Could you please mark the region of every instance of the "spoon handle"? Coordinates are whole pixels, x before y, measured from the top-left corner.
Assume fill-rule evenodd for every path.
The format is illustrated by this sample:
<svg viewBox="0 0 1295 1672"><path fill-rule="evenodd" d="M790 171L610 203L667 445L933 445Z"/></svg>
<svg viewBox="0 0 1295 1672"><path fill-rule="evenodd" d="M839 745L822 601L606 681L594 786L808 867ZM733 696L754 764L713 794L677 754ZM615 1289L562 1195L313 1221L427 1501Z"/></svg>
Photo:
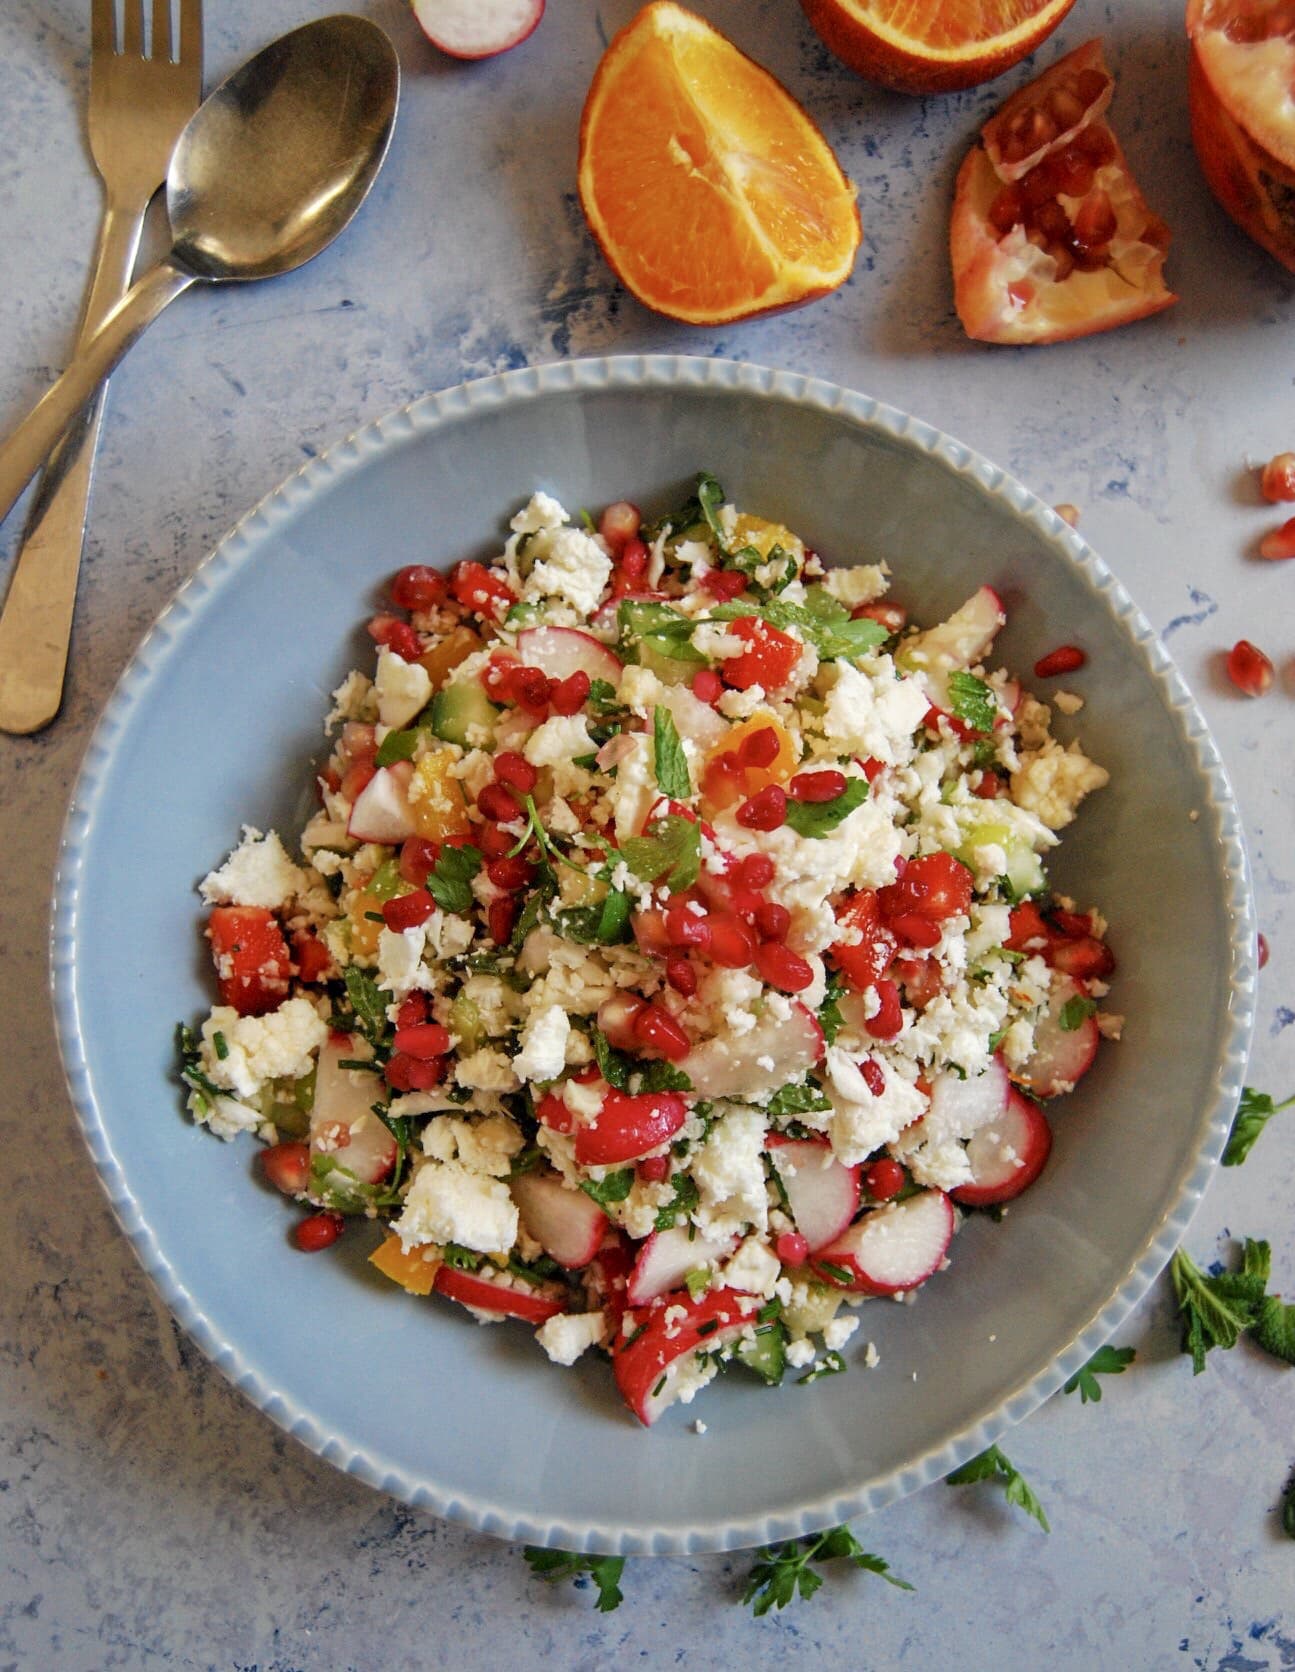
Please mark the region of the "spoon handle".
<svg viewBox="0 0 1295 1672"><path fill-rule="evenodd" d="M195 282L194 276L164 261L143 275L93 335L79 347L68 367L0 448L0 523L4 520L33 475L82 408L137 339L169 303Z"/></svg>

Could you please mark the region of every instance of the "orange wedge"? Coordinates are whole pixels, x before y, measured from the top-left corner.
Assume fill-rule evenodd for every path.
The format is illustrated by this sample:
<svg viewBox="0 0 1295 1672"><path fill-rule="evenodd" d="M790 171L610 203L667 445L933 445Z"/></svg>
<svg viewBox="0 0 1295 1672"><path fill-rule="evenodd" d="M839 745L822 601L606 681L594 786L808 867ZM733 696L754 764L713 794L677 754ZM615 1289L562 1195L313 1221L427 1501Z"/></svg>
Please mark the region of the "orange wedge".
<svg viewBox="0 0 1295 1672"><path fill-rule="evenodd" d="M816 125L775 79L701 19L670 0L653 0L612 40L596 72L582 117L578 180L581 203L591 229L618 278L649 308L691 324L719 324L804 303L839 286L850 273L862 233L853 188Z"/></svg>
<svg viewBox="0 0 1295 1672"><path fill-rule="evenodd" d="M1033 51L1054 31L1073 5L1075 0L920 0L800 0L809 21L832 52L861 75L890 88L913 93L940 93L966 88L998 76Z"/></svg>

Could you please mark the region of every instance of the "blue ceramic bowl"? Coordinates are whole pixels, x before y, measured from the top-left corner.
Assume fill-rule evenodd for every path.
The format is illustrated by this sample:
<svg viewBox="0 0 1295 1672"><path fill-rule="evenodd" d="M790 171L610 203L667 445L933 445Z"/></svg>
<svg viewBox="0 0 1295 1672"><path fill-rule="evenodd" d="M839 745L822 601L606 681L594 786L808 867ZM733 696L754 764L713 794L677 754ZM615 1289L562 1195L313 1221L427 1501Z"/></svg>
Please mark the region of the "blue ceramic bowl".
<svg viewBox="0 0 1295 1672"><path fill-rule="evenodd" d="M1184 685L1144 618L1086 543L1016 482L963 446L892 409L824 383L716 360L626 357L521 371L427 397L316 458L241 522L182 589L128 667L92 741L69 815L55 893L54 972L60 1043L84 1134L120 1222L173 1313L223 1372L275 1421L332 1462L398 1497L496 1534L606 1553L725 1550L807 1532L859 1515L940 1477L1031 1412L1107 1338L1168 1261L1212 1172L1239 1092L1252 1017L1254 929L1239 819L1217 752ZM1058 1111L1051 1167L1000 1227L977 1217L954 1242L951 1266L910 1306L868 1305L856 1343L876 1341L879 1367L771 1392L732 1376L704 1396L705 1439L676 1408L649 1434L626 1414L598 1357L560 1373L518 1327L480 1329L455 1307L408 1298L365 1266L371 1236L357 1229L328 1258L301 1258L286 1239L293 1212L256 1179L253 1143L220 1144L187 1122L172 1075L171 1030L212 1001L194 882L237 841L240 820L292 834L306 804L330 689L362 655L361 623L396 567L495 552L508 513L540 485L574 508L623 496L663 509L703 466L742 504L788 524L834 560L891 562L897 594L932 622L988 581L1010 602L1001 658L1019 669L1063 639L1088 648L1082 738L1114 781L1086 805L1053 867L1057 885L1106 911L1121 965L1112 1005L1127 1016L1126 1032Z"/></svg>

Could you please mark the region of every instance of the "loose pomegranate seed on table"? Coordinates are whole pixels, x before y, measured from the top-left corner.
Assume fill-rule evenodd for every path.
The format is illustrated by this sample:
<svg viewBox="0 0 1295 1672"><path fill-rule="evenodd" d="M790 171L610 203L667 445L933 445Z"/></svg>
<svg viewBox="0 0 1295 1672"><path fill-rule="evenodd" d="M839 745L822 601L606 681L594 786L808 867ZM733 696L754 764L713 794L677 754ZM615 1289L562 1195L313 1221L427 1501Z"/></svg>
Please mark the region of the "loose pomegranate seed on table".
<svg viewBox="0 0 1295 1672"><path fill-rule="evenodd" d="M1276 530L1271 531L1261 539L1259 548L1260 554L1264 559L1280 561L1295 558L1295 518L1291 518Z"/></svg>
<svg viewBox="0 0 1295 1672"><path fill-rule="evenodd" d="M300 1250L306 1252L321 1251L336 1242L342 1233L344 1222L342 1215L331 1212L320 1212L300 1221L293 1231L294 1241Z"/></svg>
<svg viewBox="0 0 1295 1672"><path fill-rule="evenodd" d="M1264 695L1271 687L1274 671L1272 661L1250 641L1242 639L1233 646L1226 659L1227 674L1234 686L1248 696L1257 697Z"/></svg>
<svg viewBox="0 0 1295 1672"><path fill-rule="evenodd" d="M1260 487L1264 498L1272 503L1295 501L1295 452L1283 452L1272 457L1262 468Z"/></svg>
<svg viewBox="0 0 1295 1672"><path fill-rule="evenodd" d="M1072 645L1063 645L1046 654L1037 660L1034 666L1034 676L1041 679L1064 675L1078 670L1085 666L1087 661L1087 654L1082 648Z"/></svg>

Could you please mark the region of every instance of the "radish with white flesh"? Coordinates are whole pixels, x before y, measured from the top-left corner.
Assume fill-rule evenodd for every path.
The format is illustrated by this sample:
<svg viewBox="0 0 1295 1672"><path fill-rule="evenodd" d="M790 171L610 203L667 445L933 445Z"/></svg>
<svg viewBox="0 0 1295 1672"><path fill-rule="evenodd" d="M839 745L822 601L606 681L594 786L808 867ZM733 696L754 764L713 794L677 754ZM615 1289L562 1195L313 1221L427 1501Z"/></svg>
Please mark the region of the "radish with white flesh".
<svg viewBox="0 0 1295 1672"><path fill-rule="evenodd" d="M681 737L692 741L704 752L709 753L730 729L729 722L712 707L698 698L686 684L666 687L660 700L661 705L668 710Z"/></svg>
<svg viewBox="0 0 1295 1672"><path fill-rule="evenodd" d="M775 1135L768 1140L770 1155L784 1189L795 1226L813 1254L833 1242L849 1226L859 1208L861 1165L847 1166L835 1158L827 1141L785 1139Z"/></svg>
<svg viewBox="0 0 1295 1672"><path fill-rule="evenodd" d="M967 1137L1000 1115L1006 1106L1011 1087L1006 1069L1000 1057L994 1055L981 1075L963 1077L949 1069L942 1072L931 1081L930 1107L925 1117L927 1130Z"/></svg>
<svg viewBox="0 0 1295 1672"><path fill-rule="evenodd" d="M758 1297L718 1288L692 1301L685 1289L658 1302L645 1321L641 1315L626 1314L635 1320L639 1332L623 1338L613 1352L613 1369L618 1387L627 1405L645 1426L651 1426L687 1385L684 1375L701 1353L711 1354L735 1342L745 1329L751 1326L761 1303Z"/></svg>
<svg viewBox="0 0 1295 1672"><path fill-rule="evenodd" d="M1035 1027L1033 1052L1016 1077L1030 1091L1042 1098L1067 1093L1090 1067L1097 1053L1101 1033L1091 1012L1078 1017L1071 1015L1078 1025L1068 1029L1061 1024L1067 1005L1073 1002L1083 1008L1087 996L1079 984L1068 978L1054 979L1048 1008Z"/></svg>
<svg viewBox="0 0 1295 1672"><path fill-rule="evenodd" d="M527 629L519 634L516 645L523 665L537 668L552 678L562 680L579 671L587 673L591 680L598 679L617 685L624 671L623 665L614 652L587 633L573 628L547 626Z"/></svg>
<svg viewBox="0 0 1295 1672"><path fill-rule="evenodd" d="M992 587L983 586L945 621L901 643L895 658L900 668L920 676L933 705L948 713L952 708L948 687L948 674L955 670L964 670L981 661L1007 618L1002 601Z"/></svg>
<svg viewBox="0 0 1295 1672"><path fill-rule="evenodd" d="M737 1236L709 1237L699 1233L690 1239L687 1230L677 1226L651 1233L642 1244L628 1281L627 1299L630 1306L641 1306L682 1284L688 1272L712 1266L733 1252L739 1240Z"/></svg>
<svg viewBox="0 0 1295 1672"><path fill-rule="evenodd" d="M958 1187L950 1193L959 1204L978 1207L998 1204L1018 1197L1041 1174L1051 1151L1052 1135L1048 1122L1040 1107L1013 1087L1003 1113L973 1136L967 1146L967 1159L973 1173L970 1183Z"/></svg>
<svg viewBox="0 0 1295 1672"><path fill-rule="evenodd" d="M429 40L447 55L464 60L476 60L500 54L523 42L534 30L544 14L545 0L413 0L414 15Z"/></svg>
<svg viewBox="0 0 1295 1672"><path fill-rule="evenodd" d="M696 1046L679 1065L691 1080L695 1097L709 1099L758 1094L765 1089L774 1090L813 1067L823 1055L825 1037L814 1015L803 1005L795 1001L783 1019L767 1013L761 1016L757 1027L743 1036L710 1039ZM761 1066L760 1058L772 1059L774 1066L771 1070Z"/></svg>
<svg viewBox="0 0 1295 1672"><path fill-rule="evenodd" d="M348 823L348 834L357 841L395 845L415 833L415 824L407 793L413 770L411 762L402 761L377 770L356 799Z"/></svg>
<svg viewBox="0 0 1295 1672"><path fill-rule="evenodd" d="M555 1172L523 1173L511 1181L510 1188L526 1231L541 1244L546 1254L566 1269L575 1270L588 1265L600 1249L608 1224L606 1215L584 1191L567 1188Z"/></svg>
<svg viewBox="0 0 1295 1672"><path fill-rule="evenodd" d="M372 1110L379 1084L371 1071L340 1068L343 1060L366 1060L372 1053L362 1037L332 1035L321 1048L317 1066L314 1099L310 1116L310 1145L312 1157L329 1155L361 1184L374 1184L389 1174L398 1154L397 1140Z"/></svg>
<svg viewBox="0 0 1295 1672"><path fill-rule="evenodd" d="M478 1273L461 1270L443 1264L438 1267L434 1283L435 1290L469 1308L495 1318L518 1318L533 1324L541 1324L566 1309L556 1285L531 1286L518 1279L515 1287L498 1277L484 1275L496 1269L486 1263Z"/></svg>
<svg viewBox="0 0 1295 1672"><path fill-rule="evenodd" d="M933 1188L905 1200L872 1209L827 1248L821 1249L812 1262L818 1277L837 1286L877 1296L904 1293L919 1286L939 1268L954 1231L954 1210L947 1195Z"/></svg>

